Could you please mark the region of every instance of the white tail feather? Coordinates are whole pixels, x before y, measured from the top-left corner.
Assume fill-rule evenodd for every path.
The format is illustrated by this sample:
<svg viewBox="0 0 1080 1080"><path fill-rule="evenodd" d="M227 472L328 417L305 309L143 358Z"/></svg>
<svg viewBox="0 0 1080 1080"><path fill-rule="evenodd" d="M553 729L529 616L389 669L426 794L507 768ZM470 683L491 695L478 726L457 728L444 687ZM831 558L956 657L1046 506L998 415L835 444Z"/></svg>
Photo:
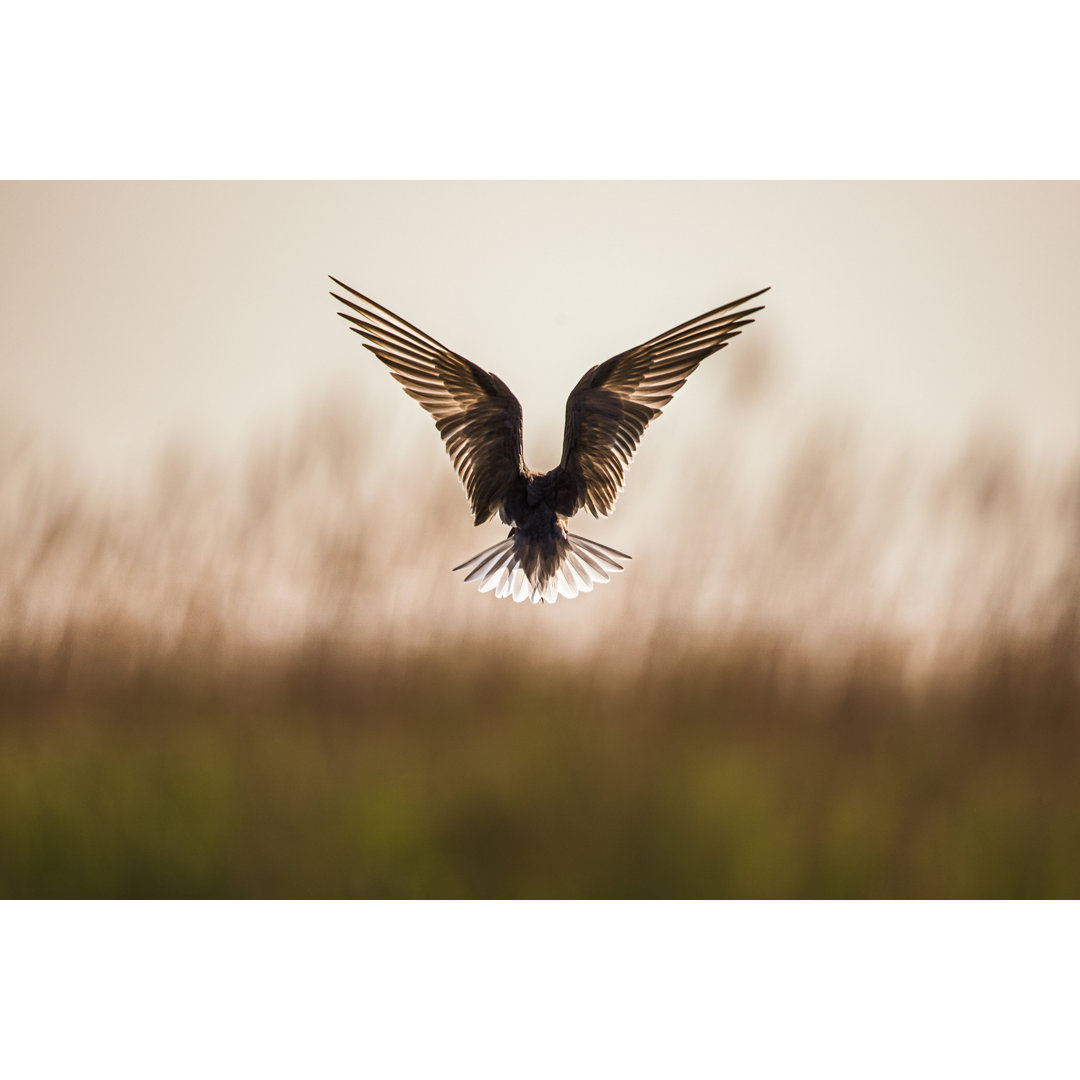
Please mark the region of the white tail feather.
<svg viewBox="0 0 1080 1080"><path fill-rule="evenodd" d="M527 576L515 546L515 539L510 537L488 548L453 569L467 571L465 582L480 581L479 592L493 591L496 598L512 597L515 602L554 603L560 595L568 599L593 590L595 584L609 582L611 573L621 572L624 568L618 559L630 559L628 555L574 534L567 534L568 547L555 573L542 583Z"/></svg>

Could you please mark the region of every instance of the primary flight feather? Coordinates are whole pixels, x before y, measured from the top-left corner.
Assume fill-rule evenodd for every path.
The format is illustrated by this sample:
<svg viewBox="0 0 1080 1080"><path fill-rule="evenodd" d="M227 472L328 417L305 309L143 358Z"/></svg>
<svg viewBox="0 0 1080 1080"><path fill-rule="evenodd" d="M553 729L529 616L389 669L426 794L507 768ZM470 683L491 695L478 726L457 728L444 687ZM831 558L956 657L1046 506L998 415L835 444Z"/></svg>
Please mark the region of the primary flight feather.
<svg viewBox="0 0 1080 1080"><path fill-rule="evenodd" d="M476 526L497 514L510 528L509 537L454 568L468 571L465 581L480 580L480 590L537 603L586 592L624 567L617 561L630 556L568 532L568 519L583 508L598 517L612 513L625 473L644 431L704 358L728 345L764 306L744 307L769 289L763 289L707 312L590 369L567 398L562 461L546 474L532 471L524 464L521 405L504 382L334 277L330 279L354 299L331 292L331 296L350 310L339 313L411 396L432 414L472 506Z"/></svg>

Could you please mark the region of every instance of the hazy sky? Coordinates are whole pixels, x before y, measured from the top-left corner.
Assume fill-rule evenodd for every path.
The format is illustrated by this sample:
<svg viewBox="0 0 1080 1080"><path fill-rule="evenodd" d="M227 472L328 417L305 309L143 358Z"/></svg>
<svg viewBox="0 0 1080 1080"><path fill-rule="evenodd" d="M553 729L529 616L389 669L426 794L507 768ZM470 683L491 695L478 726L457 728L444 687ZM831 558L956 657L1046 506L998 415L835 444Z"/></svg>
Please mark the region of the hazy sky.
<svg viewBox="0 0 1080 1080"><path fill-rule="evenodd" d="M565 395L587 367L712 307L769 284L766 313L736 347L769 351L784 391L800 409L834 401L858 414L882 437L947 453L983 424L1005 429L1036 459L1062 457L1075 448L1080 401L1080 337L1074 312L1080 279L1080 184L686 183L9 183L0 185L2 425L33 430L44 444L67 446L88 470L118 477L138 469L166 439L196 439L212 452L242 448L256 430L269 431L328 387L363 398L409 439L429 422L336 316L326 274L338 276L504 379L523 401L529 464L547 468L557 460ZM711 394L702 371L679 399L679 427L708 428Z"/></svg>

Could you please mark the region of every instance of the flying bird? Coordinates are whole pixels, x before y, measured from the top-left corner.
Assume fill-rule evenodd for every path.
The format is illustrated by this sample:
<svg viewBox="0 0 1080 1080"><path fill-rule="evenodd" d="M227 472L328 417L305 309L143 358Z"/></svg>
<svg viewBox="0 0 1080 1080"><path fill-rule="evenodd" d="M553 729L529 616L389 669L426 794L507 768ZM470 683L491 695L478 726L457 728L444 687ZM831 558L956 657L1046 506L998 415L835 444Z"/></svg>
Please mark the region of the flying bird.
<svg viewBox="0 0 1080 1080"><path fill-rule="evenodd" d="M704 358L727 346L764 306L745 307L769 289L762 289L697 317L589 369L567 398L561 464L544 474L531 470L523 462L522 405L502 380L449 349L407 321L331 276L330 280L355 299L332 292L332 297L350 310L339 313L409 394L431 414L469 497L476 526L497 514L510 529L508 537L453 568L467 571L465 582L480 581L480 591L531 603L554 602L560 594L570 599L609 579L629 556L568 531L569 518L584 508L596 517L610 515L624 482L624 473L646 428Z"/></svg>

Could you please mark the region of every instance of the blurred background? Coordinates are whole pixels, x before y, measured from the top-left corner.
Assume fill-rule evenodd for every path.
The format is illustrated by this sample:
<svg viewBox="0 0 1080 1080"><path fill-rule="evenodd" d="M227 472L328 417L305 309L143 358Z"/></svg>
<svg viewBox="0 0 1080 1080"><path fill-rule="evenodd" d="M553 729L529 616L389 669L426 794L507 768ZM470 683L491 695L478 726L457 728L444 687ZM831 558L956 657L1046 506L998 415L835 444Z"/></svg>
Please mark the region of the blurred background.
<svg viewBox="0 0 1080 1080"><path fill-rule="evenodd" d="M1080 185L1061 183L11 183L0 185L0 296L0 896L774 897L1073 896L1080 894L1080 438L1080 353L1074 299L1080 280ZM535 469L558 463L565 396L590 366L730 299L771 285L756 324L699 369L645 435L613 517L575 519L575 531L633 555L626 572L587 596L539 608L479 595L449 569L505 534L495 522L477 529L433 424L335 314L331 273L508 382L524 405L526 461Z"/></svg>

